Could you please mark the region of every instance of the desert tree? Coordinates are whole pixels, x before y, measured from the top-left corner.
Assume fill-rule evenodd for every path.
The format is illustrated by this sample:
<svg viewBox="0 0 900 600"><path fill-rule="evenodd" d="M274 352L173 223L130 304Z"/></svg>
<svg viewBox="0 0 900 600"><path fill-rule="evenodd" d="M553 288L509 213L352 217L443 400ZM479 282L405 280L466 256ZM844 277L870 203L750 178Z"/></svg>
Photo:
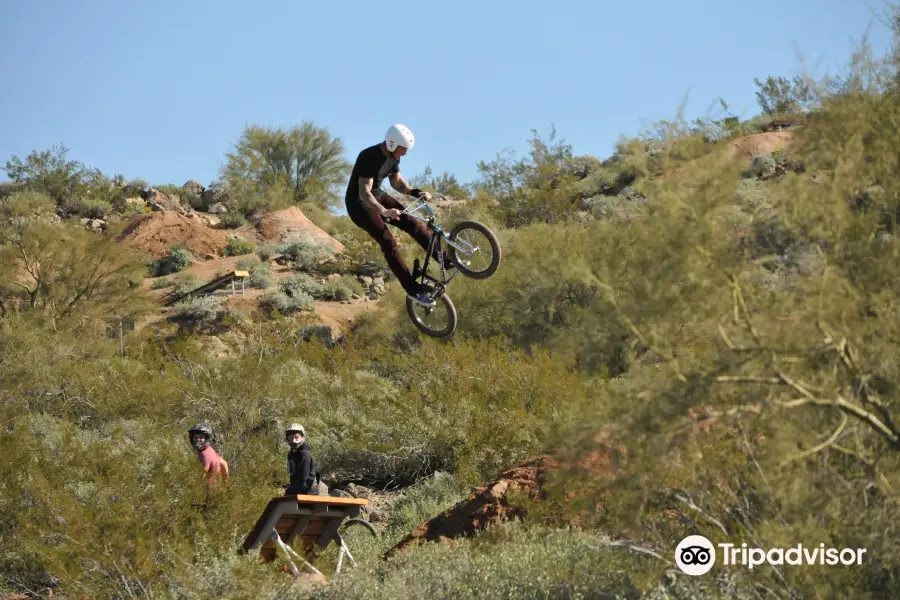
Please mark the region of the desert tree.
<svg viewBox="0 0 900 600"><path fill-rule="evenodd" d="M231 186L246 186L249 182L258 194L279 190L287 191L295 204L312 203L321 207L335 205L340 198L335 189L345 183L351 166L344 156L344 146L341 139L330 134L328 130L307 120L299 126L274 128L255 125L248 125L231 152L226 153L227 161L223 168L223 179Z"/></svg>

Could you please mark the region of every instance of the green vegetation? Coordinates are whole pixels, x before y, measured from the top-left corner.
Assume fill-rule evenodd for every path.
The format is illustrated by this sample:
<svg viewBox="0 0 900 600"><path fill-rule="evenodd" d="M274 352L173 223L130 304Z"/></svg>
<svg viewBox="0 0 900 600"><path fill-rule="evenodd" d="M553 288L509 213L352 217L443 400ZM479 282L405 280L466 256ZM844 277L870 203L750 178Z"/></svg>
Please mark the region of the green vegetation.
<svg viewBox="0 0 900 600"><path fill-rule="evenodd" d="M288 129L248 126L231 153L226 154L227 162L223 169L222 178L233 192L236 208L246 215L256 209L275 210L289 203L301 204L307 202L321 206L335 205L341 196L335 192L336 188L344 184L352 166L343 156L344 148L341 140L330 135L326 129L306 121L302 125Z"/></svg>
<svg viewBox="0 0 900 600"><path fill-rule="evenodd" d="M226 229L235 229L247 224L247 222L244 216L238 213L226 213L221 216L220 221L222 227Z"/></svg>
<svg viewBox="0 0 900 600"><path fill-rule="evenodd" d="M619 144L611 158L577 157L563 140L533 133L529 157L501 156L480 164L482 179L470 186L427 172L415 181L466 199L452 219L476 218L495 228L504 250L504 266L486 283L458 279L451 291L461 319L452 343L422 337L409 325L396 284L384 302L401 310L360 316L357 330L336 342L309 315L315 299L342 299L363 291L355 277L385 270L377 246L340 217L320 221L347 249L331 257L306 244L276 247L230 246L259 288L273 284L268 259L284 257L297 268L262 298L263 315L226 310L221 297L194 298L179 305L172 324L118 333L118 322L147 315L153 305L141 284L148 262L115 242L120 226L93 233L69 218L68 207L117 207L109 186L60 152L40 152L8 162L14 184L0 193L0 297L22 301L0 321L0 592L52 589L73 598L432 597L813 598L893 598L900 579L900 546L894 533L900 488L900 343L898 218L900 209L900 94L895 56L876 62L861 52L840 78L757 81L764 117L665 122ZM362 544L354 554L361 564L319 590L235 550L287 475L282 427L295 419L306 425L315 457L328 481L361 484L394 499L382 517L382 540ZM529 456L553 451L561 458L538 502L527 502L528 521L491 528L472 539L409 549L388 562L379 557L412 529ZM287 140L295 159L311 139L342 152L338 142L308 124L299 130L247 130L218 194L245 214L284 203L328 205L327 186L344 176L337 160L323 177L263 177L265 136ZM715 568L707 577L684 577L672 564L676 543L691 533L738 545L867 548L862 567ZM197 420L210 422L233 477L225 486L207 491L185 429ZM785 150L729 159L735 137L757 131L775 115L796 121ZM625 447L610 478L597 476L600 431ZM188 263L181 249L152 268L159 275L180 272ZM164 281L179 289L192 281L178 274ZM333 547L318 563L325 571L335 558Z"/></svg>
<svg viewBox="0 0 900 600"><path fill-rule="evenodd" d="M237 260L236 267L237 270L245 270L249 272L248 285L253 288L265 289L273 284L271 268L267 262L263 262L256 257Z"/></svg>
<svg viewBox="0 0 900 600"><path fill-rule="evenodd" d="M255 249L255 245L251 242L237 238L230 238L221 252L222 256L239 256L253 253Z"/></svg>
<svg viewBox="0 0 900 600"><path fill-rule="evenodd" d="M182 246L173 246L171 250L170 254L161 259L151 262L150 267L150 272L151 276L164 276L182 271L195 262L195 260L188 249Z"/></svg>

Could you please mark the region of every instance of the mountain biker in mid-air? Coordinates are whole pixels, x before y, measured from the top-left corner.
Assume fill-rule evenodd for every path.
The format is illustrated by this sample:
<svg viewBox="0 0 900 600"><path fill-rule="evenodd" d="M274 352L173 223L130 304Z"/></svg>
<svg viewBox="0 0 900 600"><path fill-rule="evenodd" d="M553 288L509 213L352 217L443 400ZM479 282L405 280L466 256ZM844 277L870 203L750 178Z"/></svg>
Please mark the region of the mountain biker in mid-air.
<svg viewBox="0 0 900 600"><path fill-rule="evenodd" d="M411 236L426 252L431 238L426 227L419 221L407 215L402 215L403 205L380 188L386 176L394 190L427 201L432 200L429 192L410 187L399 172L400 158L413 148L415 139L409 128L401 124L395 124L388 129L384 141L366 148L359 153L351 173L345 197L346 208L353 223L368 233L380 246L390 268L410 298L426 307L434 305L425 288L415 280L400 254L397 242L386 226L385 219L390 219L397 227ZM445 253L443 267L448 270L455 268L450 257ZM436 260L438 248L436 244L433 255Z"/></svg>

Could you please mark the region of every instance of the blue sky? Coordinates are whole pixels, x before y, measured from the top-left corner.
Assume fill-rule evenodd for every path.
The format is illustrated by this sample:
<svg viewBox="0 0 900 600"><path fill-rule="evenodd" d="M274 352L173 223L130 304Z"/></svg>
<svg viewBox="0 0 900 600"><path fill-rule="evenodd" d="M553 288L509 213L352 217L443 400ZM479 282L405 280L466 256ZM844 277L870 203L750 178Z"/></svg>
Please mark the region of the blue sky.
<svg viewBox="0 0 900 600"><path fill-rule="evenodd" d="M630 2L518 1L391 2L256 0L130 0L5 0L0 15L0 71L5 88L0 95L0 162L61 143L70 148L69 157L112 174L143 178L152 184L181 183L193 178L208 186L246 123L287 127L310 119L344 140L350 160L364 147L379 141L390 123L405 122L417 136L417 147L402 161L404 175L413 176L430 163L436 174L448 170L464 182L477 178L477 160L489 160L506 147L525 152L532 127L547 135L552 123L577 154L610 155L620 134L633 135L645 124L672 117L687 96L687 117L702 116L720 95L743 118L758 113L753 77L796 74L801 68L797 49L815 74L843 67L863 33L871 26L870 41L879 55L887 46L890 34L875 18L885 7L856 0L759 0L752 2L634 0Z"/></svg>

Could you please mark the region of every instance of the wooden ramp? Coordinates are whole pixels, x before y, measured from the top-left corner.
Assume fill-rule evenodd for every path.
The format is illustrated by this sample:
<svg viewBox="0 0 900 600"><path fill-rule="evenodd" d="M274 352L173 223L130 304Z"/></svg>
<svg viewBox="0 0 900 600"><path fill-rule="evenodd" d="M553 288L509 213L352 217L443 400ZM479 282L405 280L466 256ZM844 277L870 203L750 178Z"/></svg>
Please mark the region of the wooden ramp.
<svg viewBox="0 0 900 600"><path fill-rule="evenodd" d="M305 563L308 568L317 573L319 572L307 562L333 541L341 547L338 565L338 572L345 552L353 562L352 556L338 533L338 529L346 518L358 518L362 506L368 505L368 501L363 499L310 495L298 495L272 498L242 545L242 554L258 548L263 562L273 561L279 546L284 551L292 569L296 573L296 569L288 554L294 552L290 548L292 541L299 536L302 541L304 557L293 554Z"/></svg>
<svg viewBox="0 0 900 600"><path fill-rule="evenodd" d="M249 275L249 271L232 271L218 278L181 295L173 295L167 300L166 305L172 305L179 301L193 296L206 295L210 294L231 284L232 292L232 296L236 296L236 290L235 281L240 279L241 285L241 293L244 294L244 281Z"/></svg>

